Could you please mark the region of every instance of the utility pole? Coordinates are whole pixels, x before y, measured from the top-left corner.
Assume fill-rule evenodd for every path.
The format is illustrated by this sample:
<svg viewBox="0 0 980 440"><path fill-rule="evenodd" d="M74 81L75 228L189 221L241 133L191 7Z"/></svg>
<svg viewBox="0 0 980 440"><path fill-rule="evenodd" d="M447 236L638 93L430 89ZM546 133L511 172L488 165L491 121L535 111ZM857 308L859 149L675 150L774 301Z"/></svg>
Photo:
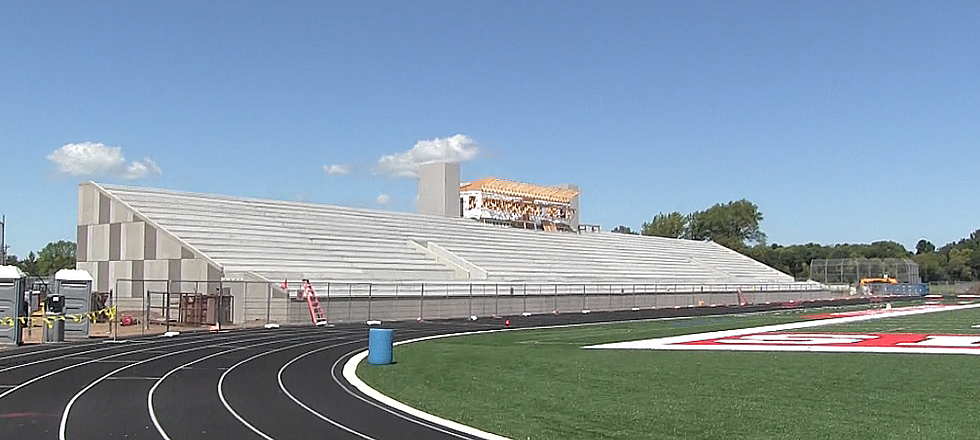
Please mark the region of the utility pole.
<svg viewBox="0 0 980 440"><path fill-rule="evenodd" d="M5 241L5 215L0 216L0 265L6 265L7 257Z"/></svg>

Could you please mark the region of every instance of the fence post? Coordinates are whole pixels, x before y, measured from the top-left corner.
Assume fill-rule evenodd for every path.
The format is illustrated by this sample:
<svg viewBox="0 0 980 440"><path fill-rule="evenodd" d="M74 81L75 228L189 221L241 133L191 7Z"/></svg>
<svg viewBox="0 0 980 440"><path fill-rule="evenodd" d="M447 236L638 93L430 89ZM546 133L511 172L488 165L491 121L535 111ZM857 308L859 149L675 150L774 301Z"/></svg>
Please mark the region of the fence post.
<svg viewBox="0 0 980 440"><path fill-rule="evenodd" d="M422 321L424 314L424 301L425 283L421 283L420 288L419 314L418 319Z"/></svg>
<svg viewBox="0 0 980 440"><path fill-rule="evenodd" d="M469 289L468 308L468 312L469 316L473 316L472 309L472 305L473 287L472 283L469 283Z"/></svg>
<svg viewBox="0 0 980 440"><path fill-rule="evenodd" d="M327 319L329 323L330 315L330 300L331 286L331 282L327 282L326 301L326 309L325 314L327 318Z"/></svg>
<svg viewBox="0 0 980 440"><path fill-rule="evenodd" d="M118 322L119 311L118 302L118 298L113 298L113 294L110 294L110 299L112 300L111 307L115 307L114 313L112 313L112 320L108 323L111 327L112 335L112 340L115 341L117 340L118 328L117 322ZM117 279L115 282L115 288L114 292L119 293L119 284L121 280ZM132 286L134 283L130 282L130 298L132 295Z"/></svg>
<svg viewBox="0 0 980 440"><path fill-rule="evenodd" d="M352 284L348 283L348 298L347 296L348 309L347 322L351 322L352 310Z"/></svg>
<svg viewBox="0 0 980 440"><path fill-rule="evenodd" d="M499 284L495 283L495 300L494 317L500 316L499 315Z"/></svg>
<svg viewBox="0 0 980 440"><path fill-rule="evenodd" d="M586 285L583 284L582 289L583 293L582 298L583 296L582 307L582 311L587 310L587 296Z"/></svg>
<svg viewBox="0 0 980 440"><path fill-rule="evenodd" d="M523 291L523 300L522 313L526 313L528 311L527 308L527 294L526 283L522 285Z"/></svg>
<svg viewBox="0 0 980 440"><path fill-rule="evenodd" d="M217 307L215 313L215 324L220 328L220 323L223 313L224 307L222 307L223 303L224 303L223 298L224 290L223 281L219 279L218 284L217 295ZM232 322L234 322L234 304L229 301L228 307L230 308L229 313L229 317Z"/></svg>
<svg viewBox="0 0 980 440"><path fill-rule="evenodd" d="M368 301L368 315L367 319L371 321L371 315L373 296L373 283L368 283L369 290Z"/></svg>
<svg viewBox="0 0 980 440"><path fill-rule="evenodd" d="M170 330L170 290L169 288L165 294L166 311L165 309L166 331L169 332Z"/></svg>
<svg viewBox="0 0 980 440"><path fill-rule="evenodd" d="M558 309L558 286L556 283L554 286L554 304L553 313L557 313Z"/></svg>
<svg viewBox="0 0 980 440"><path fill-rule="evenodd" d="M272 291L272 287L271 282L266 282L267 288L267 293L266 316L266 324L269 324L271 321L271 311ZM246 282L246 291L248 288L248 282Z"/></svg>
<svg viewBox="0 0 980 440"><path fill-rule="evenodd" d="M537 296L539 304L543 304L543 286L542 284L538 284L539 289L538 296ZM542 313L546 312L546 310L541 310Z"/></svg>

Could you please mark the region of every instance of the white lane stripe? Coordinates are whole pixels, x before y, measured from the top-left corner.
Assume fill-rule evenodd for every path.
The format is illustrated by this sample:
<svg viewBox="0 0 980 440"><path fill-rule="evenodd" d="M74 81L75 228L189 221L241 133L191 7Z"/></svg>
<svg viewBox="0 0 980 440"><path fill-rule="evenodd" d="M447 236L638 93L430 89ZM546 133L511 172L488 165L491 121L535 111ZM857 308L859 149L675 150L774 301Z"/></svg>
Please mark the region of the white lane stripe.
<svg viewBox="0 0 980 440"><path fill-rule="evenodd" d="M343 377L360 392L384 405L412 416L441 426L479 438L487 440L511 440L506 437L480 430L476 428L436 416L414 408L381 393L360 380L356 374L357 365L369 354L366 349L352 356L345 364L343 370ZM575 324L535 327L512 328L485 330L426 336L403 341L395 342L393 346L443 338L470 335L485 334L509 331L588 326L596 323Z"/></svg>
<svg viewBox="0 0 980 440"><path fill-rule="evenodd" d="M220 399L228 412L240 422L257 434L268 440L274 440L263 432L246 421L234 410L224 397L223 388L223 383L225 378L232 370L245 363L265 355L305 345L309 345L315 343L324 341L315 341L306 343L296 344L278 349L254 355L237 363L224 372L219 379L218 386L219 399ZM331 345L325 348L333 348L357 342L362 342L366 340L363 338Z"/></svg>
<svg viewBox="0 0 980 440"><path fill-rule="evenodd" d="M293 358L281 367L277 374L277 380L280 390L290 399L299 406L312 414L336 427L365 440L376 440L374 438L359 432L337 422L314 410L310 407L302 402L290 393L283 383L282 377L285 369L298 360L310 354L332 348L337 348L334 346L330 347L323 347L319 349L308 352ZM367 339L360 340L351 342L363 342Z"/></svg>
<svg viewBox="0 0 980 440"><path fill-rule="evenodd" d="M136 353L146 352L161 347L155 344L143 344L148 346L142 349L130 350L100 358L69 365L32 378L0 394L0 399L4 398L17 390L54 375L77 367L89 364L106 362L106 360L125 356ZM177 347L208 342L203 338L187 341L183 341L176 343L163 345L163 347ZM21 367L46 362L50 360L60 359L71 356L67 355L44 360L23 364L17 367ZM15 367L0 370L0 373L14 369ZM247 340L245 337L241 339Z"/></svg>
<svg viewBox="0 0 980 440"><path fill-rule="evenodd" d="M153 404L153 397L160 384L173 374L199 362L225 354L246 349L283 342L285 342L277 336L270 341L224 350L202 357L172 369L158 379L150 389L147 396L147 405L151 421L158 432L165 440L170 439L157 418L155 408ZM322 334L310 334L308 338L316 338L316 340L307 343L320 342ZM227 348L228 345L220 344L212 347L221 348Z"/></svg>
<svg viewBox="0 0 980 440"><path fill-rule="evenodd" d="M119 346L110 346L98 349L81 351L19 364L0 369L0 373L4 373L13 370L56 360L67 359L82 354L87 354L105 351L114 350L121 347L125 349L125 347ZM177 342L170 344L163 345L162 347L172 347L181 346L196 342L203 342L211 336L205 332L199 335L186 338L182 338ZM121 354L144 352L160 346L155 344L162 341L158 340L139 340L137 347L154 346L143 350L127 351ZM120 356L118 355L113 355L98 358L92 361L85 362L79 365L95 362L108 362L105 360ZM247 336L244 332L234 335L237 337L245 337L257 332L249 332ZM129 341L136 344L136 340L120 340L120 342ZM3 394L0 398L1 399L7 395ZM300 333L300 331L294 331L293 333ZM108 343L112 341L106 341L103 343ZM173 341L169 339L166 341Z"/></svg>
<svg viewBox="0 0 980 440"><path fill-rule="evenodd" d="M109 377L105 380L154 380L154 381L159 379L159 377L153 376L155 377L133 376L123 376L119 377Z"/></svg>
<svg viewBox="0 0 980 440"><path fill-rule="evenodd" d="M31 351L28 351L6 355L0 350L0 361L4 361L11 359L56 351L67 351L73 348L83 348L88 345L100 345L100 343L95 341L89 341L81 344L62 346L44 349L39 349Z"/></svg>
<svg viewBox="0 0 980 440"><path fill-rule="evenodd" d="M402 413L398 412L375 401L366 398L353 392L346 386L343 383L337 375L338 365L342 362L344 358L348 357L351 353L349 353L337 359L331 368L331 375L334 381L346 392L350 395L378 409L405 420L448 435L463 439L469 439L473 437L464 436L459 433L448 430L446 426L428 422L422 419L409 417Z"/></svg>
<svg viewBox="0 0 980 440"><path fill-rule="evenodd" d="M138 365L167 357L202 349L217 348L210 345L205 346L189 348L155 356L147 359L141 360L125 366L116 369L91 382L70 399L63 412L59 429L59 440L66 440L67 420L71 409L76 401L87 391L107 378L119 372ZM274 338L280 337L276 335L265 338L255 338L258 340Z"/></svg>
<svg viewBox="0 0 980 440"><path fill-rule="evenodd" d="M705 340L747 335L749 334L781 331L849 323L879 319L899 317L976 308L980 308L980 303L963 305L923 308L918 308L911 310L899 310L892 312L868 315L852 316L837 318L821 319L755 327L682 335L669 337L594 345L583 347L587 349L647 349L669 345L686 343Z"/></svg>
<svg viewBox="0 0 980 440"><path fill-rule="evenodd" d="M404 404L383 394L372 388L356 377L356 366L369 354L365 350L353 356L344 366L344 378L362 393L375 400L385 405L423 420L438 424L451 429L480 438L488 440L511 440L506 437L484 431L427 413ZM427 337L418 340L436 339Z"/></svg>

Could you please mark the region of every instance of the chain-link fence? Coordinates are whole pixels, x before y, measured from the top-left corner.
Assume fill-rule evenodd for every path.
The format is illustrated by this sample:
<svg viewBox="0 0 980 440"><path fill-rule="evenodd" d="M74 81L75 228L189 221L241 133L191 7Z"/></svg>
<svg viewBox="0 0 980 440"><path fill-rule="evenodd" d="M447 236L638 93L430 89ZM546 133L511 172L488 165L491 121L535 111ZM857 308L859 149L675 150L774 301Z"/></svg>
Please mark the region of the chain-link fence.
<svg viewBox="0 0 980 440"><path fill-rule="evenodd" d="M329 323L362 322L369 320L403 320L483 317L661 308L703 307L826 299L833 296L824 286L814 283L766 284L642 284L474 283L346 283L313 281L312 286ZM115 307L115 323L104 331L111 335L148 334L219 327L259 327L269 324L294 325L312 323L309 307L298 283L288 286L262 281L177 281L146 279L118 279L112 293L106 296L105 305Z"/></svg>
<svg viewBox="0 0 980 440"><path fill-rule="evenodd" d="M886 258L882 259L872 258L849 258L847 259L813 259L810 264L810 279L819 282L829 284L857 284L863 278L889 277L894 278L900 283L916 284L921 283L918 266L914 261L907 259Z"/></svg>

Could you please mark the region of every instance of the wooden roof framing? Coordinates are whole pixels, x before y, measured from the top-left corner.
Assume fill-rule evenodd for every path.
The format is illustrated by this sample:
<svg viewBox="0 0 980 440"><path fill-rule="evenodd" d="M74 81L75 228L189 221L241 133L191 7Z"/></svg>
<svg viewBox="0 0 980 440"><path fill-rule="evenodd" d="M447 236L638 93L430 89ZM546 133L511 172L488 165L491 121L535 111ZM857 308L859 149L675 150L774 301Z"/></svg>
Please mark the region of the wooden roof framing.
<svg viewBox="0 0 980 440"><path fill-rule="evenodd" d="M461 185L461 191L483 191L505 195L522 197L531 199L562 203L569 203L573 198L581 193L577 190L536 185L502 179L492 178L483 179Z"/></svg>

